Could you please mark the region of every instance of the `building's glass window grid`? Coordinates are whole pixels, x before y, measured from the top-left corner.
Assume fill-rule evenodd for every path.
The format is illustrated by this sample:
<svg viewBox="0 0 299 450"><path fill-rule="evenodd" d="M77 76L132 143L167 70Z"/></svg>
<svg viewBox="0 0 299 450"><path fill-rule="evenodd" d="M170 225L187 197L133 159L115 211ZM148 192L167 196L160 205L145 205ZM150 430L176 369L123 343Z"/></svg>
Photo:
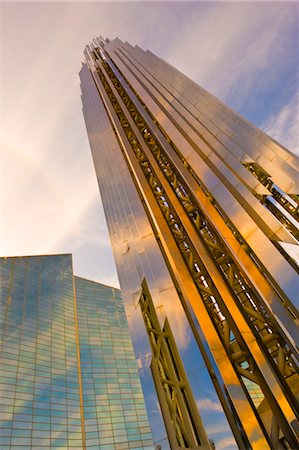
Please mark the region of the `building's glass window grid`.
<svg viewBox="0 0 299 450"><path fill-rule="evenodd" d="M100 448L104 450L141 449L152 449L153 445L140 382L137 375L136 362L128 330L124 309L119 291L76 277L76 290L81 360L82 380L86 442L87 448Z"/></svg>
<svg viewBox="0 0 299 450"><path fill-rule="evenodd" d="M1 450L30 449L117 449L152 449L153 445L133 350L120 294L118 290L73 276L70 254L40 257L0 258L1 303L0 320L0 365L0 446ZM81 376L78 372L78 354L80 354ZM80 391L84 400L80 405ZM74 280L76 285L76 298L74 294ZM85 422L83 434L81 429Z"/></svg>
<svg viewBox="0 0 299 450"><path fill-rule="evenodd" d="M12 258L1 260L1 315L3 322L1 328L1 353L0 357L1 371L0 380L1 428L0 446L2 450L19 448L26 449L56 448L65 449L82 447L75 331L74 320L72 276L69 256L55 257L49 258Z"/></svg>

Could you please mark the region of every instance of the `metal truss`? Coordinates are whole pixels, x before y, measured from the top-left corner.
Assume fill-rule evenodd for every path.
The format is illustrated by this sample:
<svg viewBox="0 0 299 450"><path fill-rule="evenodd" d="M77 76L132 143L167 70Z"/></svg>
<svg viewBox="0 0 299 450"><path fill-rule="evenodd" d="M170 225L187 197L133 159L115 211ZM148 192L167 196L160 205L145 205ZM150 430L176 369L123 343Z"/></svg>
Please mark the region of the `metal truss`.
<svg viewBox="0 0 299 450"><path fill-rule="evenodd" d="M279 371L292 387L297 383L290 377L296 374L298 385L299 379L297 368L297 355L293 354L281 333L278 325L258 294L247 278L239 269L220 236L213 228L204 215L203 211L198 206L196 200L190 192L167 155L131 101L108 65L106 63L105 68L138 127L145 141L158 163L163 173L197 231L203 243L207 249L234 293L238 305L241 306L249 320L253 330L260 338L261 343L266 347L266 354L270 354L277 367L279 364Z"/></svg>
<svg viewBox="0 0 299 450"><path fill-rule="evenodd" d="M299 195L287 194L275 184L273 182L270 175L255 162L250 163L244 163L244 166L254 174L264 186L268 188L271 193L274 200L288 213L297 221L299 220ZM278 208L273 205L270 200L265 200L265 196L259 195L252 191L253 193L269 210L283 225L286 229L298 239L298 230ZM163 128L160 125L153 116L134 89L118 68L117 69L136 96L153 120L163 134L182 160L184 159L180 152L173 143L169 139ZM193 172L191 167L187 167L189 171L198 182L203 191L206 193L208 198L216 205L215 201L202 182ZM230 222L229 218L224 215L222 210L222 214L227 222L227 225L231 226L232 230L238 239L241 237L235 228ZM117 55L125 66L130 70L123 58L116 52ZM124 51L120 49L121 54L126 57ZM217 205L217 209L221 210L220 206ZM144 86L141 80L138 81ZM116 66L116 65L113 61L113 65Z"/></svg>
<svg viewBox="0 0 299 450"><path fill-rule="evenodd" d="M271 283L279 297L284 301L285 296L261 262L234 225L202 181L197 175L179 150L169 137L163 128L144 103L133 87L114 62L109 57L108 61L112 68L115 67L129 87L147 113L153 121L165 138L167 142L172 148L184 164L184 166L195 180L199 187L211 204L221 216L227 226L233 234L238 243L242 245L243 250L247 253L260 272L267 280L271 279ZM280 195L281 190L276 190L277 194L276 199L281 198L280 203L283 204L288 196L293 205L299 205L299 195ZM276 241L272 241L278 250L288 261L295 270L299 272L298 266L294 262L292 259ZM279 215L277 209L269 200L267 203L270 203L269 210L275 208L275 214ZM285 216L283 218L283 224L288 230L289 222ZM125 66L130 70L123 58L116 51L116 54ZM253 193L263 204L264 200L261 197L253 192ZM119 51L124 55L123 50ZM144 86L141 80L138 81ZM289 226L293 229L293 224Z"/></svg>
<svg viewBox="0 0 299 450"><path fill-rule="evenodd" d="M159 399L160 404L166 427L170 443L172 449L180 449L184 448L195 449L211 449L199 415L197 409L195 401L169 324L166 317L163 328L161 329L154 305L145 280L142 281L142 293L139 302L152 351L152 355L151 368Z"/></svg>
<svg viewBox="0 0 299 450"><path fill-rule="evenodd" d="M273 448L281 448L281 432L291 447L296 448L298 441L278 405L257 364L236 324L184 227L139 141L100 67L98 67L97 72L130 145L161 210L183 258L230 360L239 378L242 387L248 398L249 404L265 433L266 438ZM167 155L152 133L142 117L107 63L102 61L102 65L131 116L146 144L154 156L162 172L197 232L200 239L218 268L238 307L258 342L284 391L293 412L298 411L294 392L298 378L296 356L284 336L274 318L247 278L240 270L221 238L207 219ZM254 397L250 386L257 386L263 394L260 406L254 406ZM264 421L264 417L260 410L271 410L270 428Z"/></svg>
<svg viewBox="0 0 299 450"><path fill-rule="evenodd" d="M293 198L284 193L277 185L275 185L271 179L271 176L255 162L248 162L243 164L270 192L278 203L297 221L299 221L299 200L298 196L293 196L296 198ZM293 234L291 230L289 231ZM278 220L282 221L281 219ZM297 238L298 240L298 233Z"/></svg>

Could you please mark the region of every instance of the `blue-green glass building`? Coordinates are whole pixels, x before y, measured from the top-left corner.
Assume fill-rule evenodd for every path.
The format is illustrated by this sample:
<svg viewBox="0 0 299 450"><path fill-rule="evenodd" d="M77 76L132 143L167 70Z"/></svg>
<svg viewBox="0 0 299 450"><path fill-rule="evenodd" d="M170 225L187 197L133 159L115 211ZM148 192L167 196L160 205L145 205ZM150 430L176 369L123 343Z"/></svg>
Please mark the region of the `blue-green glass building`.
<svg viewBox="0 0 299 450"><path fill-rule="evenodd" d="M105 450L152 449L153 445L137 368L121 297L120 290L73 276L71 255L0 258L0 368L0 446L1 450L28 449L101 449Z"/></svg>

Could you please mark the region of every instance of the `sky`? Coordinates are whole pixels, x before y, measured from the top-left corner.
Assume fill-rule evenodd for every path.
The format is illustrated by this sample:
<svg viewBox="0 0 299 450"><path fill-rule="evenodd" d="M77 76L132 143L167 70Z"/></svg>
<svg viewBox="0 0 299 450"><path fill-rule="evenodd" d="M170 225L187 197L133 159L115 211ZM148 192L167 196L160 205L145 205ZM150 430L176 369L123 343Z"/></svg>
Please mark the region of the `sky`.
<svg viewBox="0 0 299 450"><path fill-rule="evenodd" d="M294 2L191 2L49 3L0 3L1 23L1 85L0 236L0 256L72 253L76 275L114 286L118 283L83 118L78 73L82 64L84 46L97 35L112 38L117 36L152 52L163 58L290 149L299 154L299 145L297 132L299 95L297 70L299 53L298 4ZM219 407L213 399L199 399L201 410L215 417ZM229 449L232 443L224 438L217 443L217 450ZM218 422L219 433L223 433L222 423Z"/></svg>
<svg viewBox="0 0 299 450"><path fill-rule="evenodd" d="M115 269L82 114L78 73L81 65L85 45L96 35L112 38L116 36L150 50L169 62L292 150L299 152L296 128L298 121L298 77L295 70L298 65L298 4L273 2L229 3L224 2L78 3L14 3L1 3L2 57L1 84L2 112L1 153L1 221L0 254L4 256L58 253L69 252L73 254L75 272L79 275L110 285L119 286Z"/></svg>

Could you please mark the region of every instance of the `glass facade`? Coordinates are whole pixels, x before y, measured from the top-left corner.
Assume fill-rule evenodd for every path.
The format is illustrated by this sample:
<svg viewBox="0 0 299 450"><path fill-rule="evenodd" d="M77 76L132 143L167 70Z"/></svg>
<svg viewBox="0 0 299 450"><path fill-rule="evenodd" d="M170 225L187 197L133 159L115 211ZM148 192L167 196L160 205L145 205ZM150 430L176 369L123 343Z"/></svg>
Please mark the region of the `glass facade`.
<svg viewBox="0 0 299 450"><path fill-rule="evenodd" d="M76 291L79 337L81 356L82 383L86 444L87 448L98 448L106 450L145 449L149 450L153 448L151 433L147 417L140 381L137 375L136 361L131 341L120 291L97 283L76 277Z"/></svg>
<svg viewBox="0 0 299 450"><path fill-rule="evenodd" d="M151 448L151 436L147 420L139 378L129 336L121 298L118 290L87 281L73 276L71 255L0 258L1 311L0 316L1 349L0 356L0 450L27 449L70 449L95 448L112 449ZM77 288L77 300L74 291L75 284Z"/></svg>

